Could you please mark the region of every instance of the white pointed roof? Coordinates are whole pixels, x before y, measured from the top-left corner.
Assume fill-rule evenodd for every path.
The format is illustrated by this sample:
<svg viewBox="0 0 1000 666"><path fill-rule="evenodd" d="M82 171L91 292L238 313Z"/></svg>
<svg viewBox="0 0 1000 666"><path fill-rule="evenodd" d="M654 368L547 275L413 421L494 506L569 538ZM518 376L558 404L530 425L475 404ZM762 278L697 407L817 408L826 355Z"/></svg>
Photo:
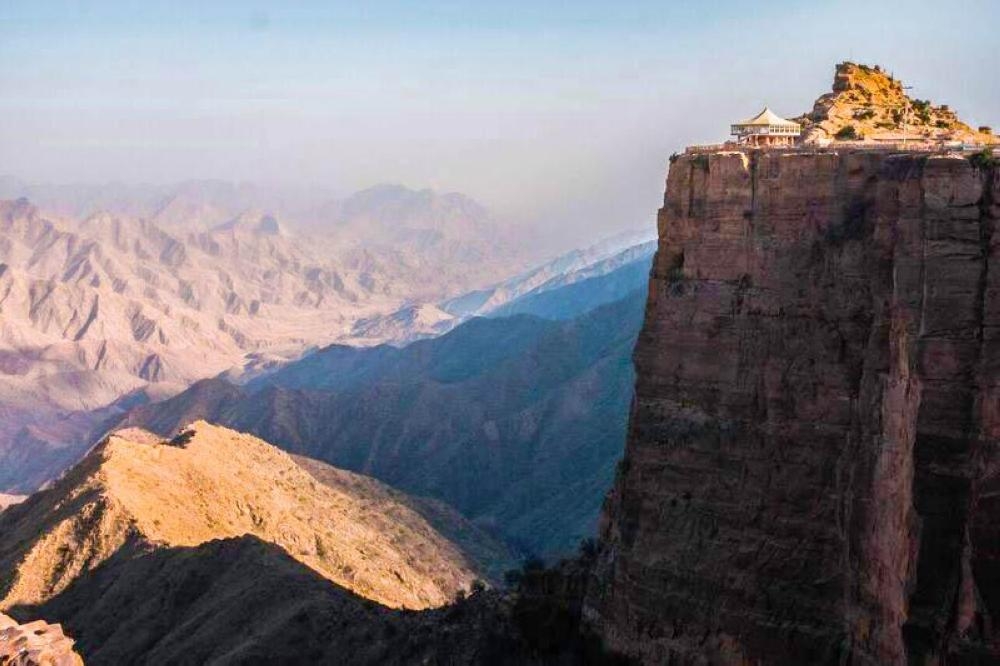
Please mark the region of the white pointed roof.
<svg viewBox="0 0 1000 666"><path fill-rule="evenodd" d="M766 106L761 112L752 118L735 123L735 125L742 126L768 126L775 125L798 126L798 123L782 118L773 112Z"/></svg>

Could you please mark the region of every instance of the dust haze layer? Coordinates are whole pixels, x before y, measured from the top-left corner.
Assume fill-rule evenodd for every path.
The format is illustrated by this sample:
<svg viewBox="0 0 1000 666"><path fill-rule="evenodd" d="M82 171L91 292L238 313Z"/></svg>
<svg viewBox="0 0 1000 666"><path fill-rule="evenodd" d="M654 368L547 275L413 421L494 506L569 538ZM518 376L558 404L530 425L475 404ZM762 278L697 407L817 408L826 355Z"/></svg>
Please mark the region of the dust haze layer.
<svg viewBox="0 0 1000 666"><path fill-rule="evenodd" d="M294 231L273 214L238 209L240 191L228 197L196 188L183 189L154 204L120 202L119 212L97 212L83 217L44 213L24 199L0 203L0 431L0 487L13 492L33 490L76 461L96 425L138 403L176 393L197 380L235 367L250 375L316 346L340 339L356 339L356 322L394 311L407 301L440 299L496 280L517 269L519 258L487 211L464 196L382 185L340 202L325 202L314 211L324 223ZM361 342L370 344L384 340L369 330Z"/></svg>

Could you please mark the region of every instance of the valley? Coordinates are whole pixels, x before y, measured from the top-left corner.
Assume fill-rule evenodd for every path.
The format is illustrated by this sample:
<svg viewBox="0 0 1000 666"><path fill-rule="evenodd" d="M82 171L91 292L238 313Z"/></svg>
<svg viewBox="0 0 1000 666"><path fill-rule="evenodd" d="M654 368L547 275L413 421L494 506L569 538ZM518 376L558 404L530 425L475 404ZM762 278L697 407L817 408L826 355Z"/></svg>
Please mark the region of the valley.
<svg viewBox="0 0 1000 666"><path fill-rule="evenodd" d="M655 222L552 256L465 194L382 184L336 198L323 188L188 181L171 185L37 185L2 177L0 208L0 662L24 666L139 663L257 663L798 666L977 665L1000 661L1000 362L999 327L1000 139L989 126L965 123L949 106L918 99L884 68L844 61L810 111L790 121L769 110L730 125L731 140L663 152L663 193Z"/></svg>

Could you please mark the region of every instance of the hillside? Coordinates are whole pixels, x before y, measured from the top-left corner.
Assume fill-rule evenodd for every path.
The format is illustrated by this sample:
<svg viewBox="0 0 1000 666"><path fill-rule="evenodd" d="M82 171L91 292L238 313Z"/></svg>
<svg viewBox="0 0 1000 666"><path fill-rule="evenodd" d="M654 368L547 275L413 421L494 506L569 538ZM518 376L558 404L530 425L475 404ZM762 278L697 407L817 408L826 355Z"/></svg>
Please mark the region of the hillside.
<svg viewBox="0 0 1000 666"><path fill-rule="evenodd" d="M204 418L259 435L287 450L367 474L410 493L440 499L477 522L495 527L506 539L533 552L550 553L573 551L580 540L594 534L597 514L621 452L632 387L631 351L641 319L644 277L628 297L564 322L523 315L494 319L474 319L443 336L398 349L386 346L360 349L332 345L239 388L219 378L202 382L172 399L132 411L126 422L168 435L193 418Z"/></svg>
<svg viewBox="0 0 1000 666"><path fill-rule="evenodd" d="M901 141L904 136L910 141L950 141L974 144L1000 144L1000 138L987 126L973 127L961 121L955 111L945 104L936 105L929 100L913 99L907 93L903 83L879 67L845 62L837 65L832 91L819 97L811 111L795 119L803 125L803 139L809 143L840 139L875 141Z"/></svg>
<svg viewBox="0 0 1000 666"><path fill-rule="evenodd" d="M108 559L44 605L13 611L24 622L35 613L61 622L90 666L129 664L348 664L360 666L406 666L416 664L490 664L496 666L549 666L556 664L624 665L574 637L582 581L538 572L531 596L486 590L447 607L414 612L388 609L341 588L300 563L278 547L248 535L186 547L162 548L141 557Z"/></svg>
<svg viewBox="0 0 1000 666"><path fill-rule="evenodd" d="M111 435L51 488L0 514L0 608L44 604L105 561L143 557L169 547L189 548L215 540L249 534L276 545L305 566L346 589L391 608L424 608L445 604L484 573L479 565L439 532L402 495L375 482L310 461L305 468L293 458L257 438L197 421L171 441L163 441L148 432L132 429ZM509 555L498 545L458 519L452 511L440 510L467 541L473 541L477 555L498 569Z"/></svg>

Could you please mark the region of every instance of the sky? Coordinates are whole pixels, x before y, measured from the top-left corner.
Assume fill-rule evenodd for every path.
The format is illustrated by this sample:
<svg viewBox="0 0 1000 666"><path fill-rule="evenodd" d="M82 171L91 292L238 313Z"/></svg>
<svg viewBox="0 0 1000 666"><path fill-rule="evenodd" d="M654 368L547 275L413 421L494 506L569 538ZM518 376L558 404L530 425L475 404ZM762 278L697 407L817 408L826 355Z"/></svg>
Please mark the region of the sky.
<svg viewBox="0 0 1000 666"><path fill-rule="evenodd" d="M731 121L754 114L766 103L783 116L799 115L830 87L835 63L843 60L879 64L913 87L912 95L951 105L968 123L1000 126L999 2L995 0L879 2L768 1L744 2L441 1L433 2L62 2L0 0L0 172L36 183L166 183L201 178L326 188L337 197L383 181L466 193L490 207L498 218L574 243L618 230L654 224L669 155L689 144L724 141Z"/></svg>

